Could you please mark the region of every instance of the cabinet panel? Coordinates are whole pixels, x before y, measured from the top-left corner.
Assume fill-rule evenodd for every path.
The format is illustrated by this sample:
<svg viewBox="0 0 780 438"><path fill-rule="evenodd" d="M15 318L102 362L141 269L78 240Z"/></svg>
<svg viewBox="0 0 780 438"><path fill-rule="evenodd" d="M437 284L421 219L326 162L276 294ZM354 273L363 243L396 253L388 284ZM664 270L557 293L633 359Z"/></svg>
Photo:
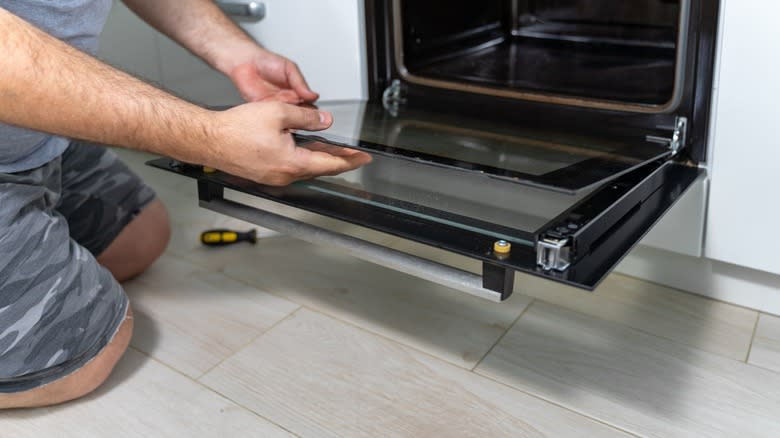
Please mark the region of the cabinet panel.
<svg viewBox="0 0 780 438"><path fill-rule="evenodd" d="M266 10L265 18L257 22L245 22L241 25L257 40L266 47L291 59L299 65L311 87L321 95L321 100L350 100L361 99L365 95L364 36L363 2L358 0L265 0Z"/></svg>
<svg viewBox="0 0 780 438"><path fill-rule="evenodd" d="M778 199L778 173L780 169L780 83L777 79L780 68L780 32L776 18L780 13L780 3L763 1L730 1L724 2L724 22L720 63L720 75L715 112L711 191L705 254L709 258L761 270L780 274L780 261L775 253L780 245L780 234L775 231L780 211Z"/></svg>

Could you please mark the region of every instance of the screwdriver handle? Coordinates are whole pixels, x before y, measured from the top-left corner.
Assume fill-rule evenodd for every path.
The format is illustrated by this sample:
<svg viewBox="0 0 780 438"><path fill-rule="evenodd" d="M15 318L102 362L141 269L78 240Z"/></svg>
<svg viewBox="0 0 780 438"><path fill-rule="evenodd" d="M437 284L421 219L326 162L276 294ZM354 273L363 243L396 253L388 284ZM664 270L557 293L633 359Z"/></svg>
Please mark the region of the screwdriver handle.
<svg viewBox="0 0 780 438"><path fill-rule="evenodd" d="M200 239L202 244L209 246L226 246L242 242L248 242L254 245L257 241L257 230L251 230L247 232L241 232L225 229L212 229L202 233Z"/></svg>

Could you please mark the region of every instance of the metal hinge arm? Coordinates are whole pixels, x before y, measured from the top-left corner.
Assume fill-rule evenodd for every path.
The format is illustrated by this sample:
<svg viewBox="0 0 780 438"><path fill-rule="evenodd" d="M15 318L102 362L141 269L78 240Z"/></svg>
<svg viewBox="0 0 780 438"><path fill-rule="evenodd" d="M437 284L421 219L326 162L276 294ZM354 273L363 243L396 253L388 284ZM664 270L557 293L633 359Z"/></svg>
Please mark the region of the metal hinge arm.
<svg viewBox="0 0 780 438"><path fill-rule="evenodd" d="M685 147L687 141L688 123L688 119L685 117L675 117L675 125L671 137L663 137L650 135L646 136L646 140L650 142L666 144L675 156L679 151Z"/></svg>

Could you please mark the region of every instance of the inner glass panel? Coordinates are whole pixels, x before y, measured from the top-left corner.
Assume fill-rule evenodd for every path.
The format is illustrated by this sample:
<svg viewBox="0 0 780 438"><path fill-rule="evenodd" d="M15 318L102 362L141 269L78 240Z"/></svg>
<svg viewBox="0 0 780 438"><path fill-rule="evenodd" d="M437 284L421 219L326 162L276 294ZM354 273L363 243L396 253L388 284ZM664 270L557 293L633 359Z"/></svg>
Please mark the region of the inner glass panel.
<svg viewBox="0 0 780 438"><path fill-rule="evenodd" d="M426 166L407 160L377 155L368 166L341 175L298 182L292 186L307 190L307 197L340 198L358 202L371 207L377 207L506 240L531 246L535 244L535 235L552 221L590 193L586 190L575 196L527 186L522 186L476 173L465 173L441 167Z"/></svg>
<svg viewBox="0 0 780 438"><path fill-rule="evenodd" d="M463 0L434 0L422 1L396 0L400 5L401 35L402 63L409 75L425 78L494 87L637 104L660 105L673 101L676 86L677 54L681 34L680 23L684 0L489 0L478 2Z"/></svg>
<svg viewBox="0 0 780 438"><path fill-rule="evenodd" d="M433 165L483 173L491 177L572 194L605 182L641 165L669 154L668 149L654 143L647 142L639 136L630 140L608 140L574 135L558 131L543 131L455 115L403 107L390 112L379 104L360 102L321 103L320 108L332 112L335 120L332 128L321 132L300 132L296 134L299 139L314 140L422 162Z"/></svg>

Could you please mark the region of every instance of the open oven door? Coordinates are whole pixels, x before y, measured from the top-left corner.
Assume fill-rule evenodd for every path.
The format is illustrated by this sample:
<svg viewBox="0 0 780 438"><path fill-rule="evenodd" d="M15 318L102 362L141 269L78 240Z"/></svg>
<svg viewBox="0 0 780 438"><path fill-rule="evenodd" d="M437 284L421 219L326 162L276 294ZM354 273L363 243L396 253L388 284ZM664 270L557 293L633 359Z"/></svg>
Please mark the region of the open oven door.
<svg viewBox="0 0 780 438"><path fill-rule="evenodd" d="M197 180L201 206L316 242L341 246L366 259L500 302L511 294L515 270L592 290L698 178L702 170L675 159L676 149L685 133L684 120L669 129L606 137L521 127L457 115L364 102L341 102L319 106L334 113L336 124L329 130L317 133L301 132L294 134L300 146L315 148L341 146L369 151L375 159L369 165L343 175L302 181L283 188L264 186L220 172L205 173L202 168L166 159L153 160L150 164ZM483 274L478 276L404 254L393 250L229 200L232 190L474 258L483 262Z"/></svg>

